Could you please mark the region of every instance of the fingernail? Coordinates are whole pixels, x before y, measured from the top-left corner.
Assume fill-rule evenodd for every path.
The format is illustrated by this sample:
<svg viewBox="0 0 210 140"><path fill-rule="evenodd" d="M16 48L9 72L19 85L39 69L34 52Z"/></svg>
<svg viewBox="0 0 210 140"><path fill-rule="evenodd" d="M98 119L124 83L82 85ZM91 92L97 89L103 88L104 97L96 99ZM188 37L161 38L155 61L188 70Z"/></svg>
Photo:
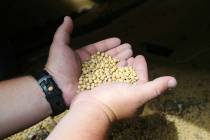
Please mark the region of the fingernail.
<svg viewBox="0 0 210 140"><path fill-rule="evenodd" d="M67 21L68 19L68 17L66 15L64 18L64 21Z"/></svg>
<svg viewBox="0 0 210 140"><path fill-rule="evenodd" d="M177 82L175 78L172 78L172 79L168 81L168 88L175 88L177 86Z"/></svg>

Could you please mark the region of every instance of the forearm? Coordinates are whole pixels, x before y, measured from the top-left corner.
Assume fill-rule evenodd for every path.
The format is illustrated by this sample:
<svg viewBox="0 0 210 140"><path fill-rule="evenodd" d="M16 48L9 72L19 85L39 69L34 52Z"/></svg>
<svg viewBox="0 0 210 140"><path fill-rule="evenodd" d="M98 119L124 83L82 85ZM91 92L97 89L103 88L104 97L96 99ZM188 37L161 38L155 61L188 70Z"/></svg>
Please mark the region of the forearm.
<svg viewBox="0 0 210 140"><path fill-rule="evenodd" d="M107 130L109 126L110 122L104 111L101 108L94 104L86 103L85 102L81 104L77 104L71 108L69 113L62 119L53 131L48 138L48 140L55 140L59 139L66 140L72 139L79 140L101 140L105 139Z"/></svg>
<svg viewBox="0 0 210 140"><path fill-rule="evenodd" d="M37 83L33 77L27 76L25 77L19 78L2 82L0 82L0 113L1 111L0 120L0 138L3 137L7 136L26 128L42 120L51 114L51 109L49 104L45 98L45 96L42 90Z"/></svg>

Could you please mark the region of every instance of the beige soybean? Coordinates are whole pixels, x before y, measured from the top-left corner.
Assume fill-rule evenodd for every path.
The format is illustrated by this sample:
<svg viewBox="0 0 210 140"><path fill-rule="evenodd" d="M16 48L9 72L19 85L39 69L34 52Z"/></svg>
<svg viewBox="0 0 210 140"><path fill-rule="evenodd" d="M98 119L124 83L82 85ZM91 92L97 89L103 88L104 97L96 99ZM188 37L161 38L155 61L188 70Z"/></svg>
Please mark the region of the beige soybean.
<svg viewBox="0 0 210 140"><path fill-rule="evenodd" d="M137 75L133 68L130 66L122 67L118 67L117 64L119 62L117 59L113 58L107 54L105 53L97 52L97 53L92 55L89 60L83 63L82 66L82 74L79 80L79 83L78 88L80 91L89 90L90 90L103 83L116 82L122 82L132 84L134 84L138 79Z"/></svg>

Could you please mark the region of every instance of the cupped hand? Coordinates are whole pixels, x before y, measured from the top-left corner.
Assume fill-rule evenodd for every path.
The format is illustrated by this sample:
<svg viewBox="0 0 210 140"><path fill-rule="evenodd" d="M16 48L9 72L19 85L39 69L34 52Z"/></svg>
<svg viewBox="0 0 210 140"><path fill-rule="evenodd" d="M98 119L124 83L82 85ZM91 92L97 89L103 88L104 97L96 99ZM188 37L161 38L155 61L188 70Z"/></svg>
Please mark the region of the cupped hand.
<svg viewBox="0 0 210 140"><path fill-rule="evenodd" d="M150 100L158 96L162 93L169 88L174 88L177 84L175 78L168 76L158 78L152 81L148 81L148 76L147 65L144 57L142 56L138 56L134 58L132 57L127 60L127 64L133 67L137 73L139 80L134 85L122 83L114 83L104 84L90 91L85 91L80 94L74 99L72 104L71 107L78 106L84 103L85 102L97 108L99 108L104 111L104 112L108 117L111 122L122 119L132 117L141 106ZM87 104L85 107L89 108L88 107Z"/></svg>
<svg viewBox="0 0 210 140"><path fill-rule="evenodd" d="M74 51L70 46L70 35L73 29L73 26L71 18L65 16L63 24L58 28L54 36L54 38L52 44L50 48L50 51L47 63L45 67L45 68L53 77L56 82L63 92L63 95L66 105L69 106L73 97L75 96L77 90L78 82L79 78L81 74L81 63L84 61L89 59L91 55L97 52L97 51L104 52L110 55L115 58L120 60L119 65L124 65L127 61L132 55L132 50L130 45L126 43L121 45L121 43L120 39L116 38L111 38L92 44L83 47L79 49Z"/></svg>

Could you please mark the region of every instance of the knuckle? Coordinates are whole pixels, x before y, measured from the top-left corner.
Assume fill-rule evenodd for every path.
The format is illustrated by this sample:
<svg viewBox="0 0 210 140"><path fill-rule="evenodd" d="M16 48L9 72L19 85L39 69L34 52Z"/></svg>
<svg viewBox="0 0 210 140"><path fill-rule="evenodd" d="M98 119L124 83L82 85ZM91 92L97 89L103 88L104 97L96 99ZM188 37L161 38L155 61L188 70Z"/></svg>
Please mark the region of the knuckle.
<svg viewBox="0 0 210 140"><path fill-rule="evenodd" d="M160 95L161 94L160 90L156 87L153 88L153 93L155 97Z"/></svg>

